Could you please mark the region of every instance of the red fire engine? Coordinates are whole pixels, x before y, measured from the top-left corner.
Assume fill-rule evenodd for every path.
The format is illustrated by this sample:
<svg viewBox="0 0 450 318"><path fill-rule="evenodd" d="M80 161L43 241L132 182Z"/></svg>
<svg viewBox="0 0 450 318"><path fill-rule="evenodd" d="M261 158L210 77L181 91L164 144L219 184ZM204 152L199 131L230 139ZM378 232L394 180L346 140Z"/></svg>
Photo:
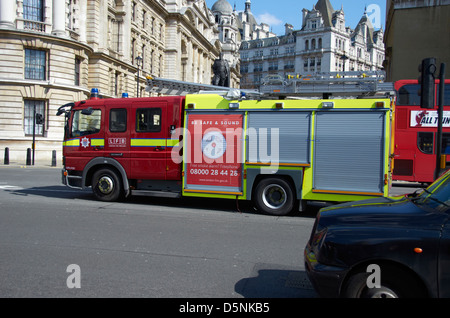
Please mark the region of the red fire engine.
<svg viewBox="0 0 450 318"><path fill-rule="evenodd" d="M241 200L252 200L261 212L274 215L284 215L292 211L297 204L301 211L304 202L313 201L344 202L389 195L391 175L391 133L393 101L393 86L387 94L361 99L262 99L257 91L255 98L245 98L234 91L214 92L215 87L160 79L150 81L147 88L166 95L188 91L189 95L139 98L103 99L94 98L61 106L57 114L66 116L63 158L63 183L71 187L83 189L91 187L96 198L106 201L113 201L131 194L166 197L179 197L184 196ZM357 94L378 90L360 85L360 81L368 82L366 78L356 77L348 89ZM207 94L191 94L197 90L206 90ZM322 94L327 87L321 87L316 90ZM284 94L283 90L275 89L278 94ZM334 91L340 88L326 85Z"/></svg>
<svg viewBox="0 0 450 318"><path fill-rule="evenodd" d="M435 178L436 160L436 145L438 109L436 101L434 109L425 109L421 108L420 85L417 80L402 80L395 83L395 89L397 93L395 116L395 132L394 163L393 180L399 180L425 183L429 183L433 182ZM445 81L444 104L443 128L442 149L442 155L450 155L450 79ZM450 156L442 158L443 164L450 164ZM436 96L439 96L439 87L437 79L436 82Z"/></svg>

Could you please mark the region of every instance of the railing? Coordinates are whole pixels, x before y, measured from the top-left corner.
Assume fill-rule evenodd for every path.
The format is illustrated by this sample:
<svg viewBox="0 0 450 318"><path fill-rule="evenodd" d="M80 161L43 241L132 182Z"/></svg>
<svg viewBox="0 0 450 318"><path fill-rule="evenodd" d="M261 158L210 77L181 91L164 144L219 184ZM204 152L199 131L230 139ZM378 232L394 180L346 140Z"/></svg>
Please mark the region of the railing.
<svg viewBox="0 0 450 318"><path fill-rule="evenodd" d="M16 22L17 26L16 24L17 29L21 29L29 31L42 32L46 32L46 26L51 24L49 24L44 22L29 20L21 19L17 19Z"/></svg>

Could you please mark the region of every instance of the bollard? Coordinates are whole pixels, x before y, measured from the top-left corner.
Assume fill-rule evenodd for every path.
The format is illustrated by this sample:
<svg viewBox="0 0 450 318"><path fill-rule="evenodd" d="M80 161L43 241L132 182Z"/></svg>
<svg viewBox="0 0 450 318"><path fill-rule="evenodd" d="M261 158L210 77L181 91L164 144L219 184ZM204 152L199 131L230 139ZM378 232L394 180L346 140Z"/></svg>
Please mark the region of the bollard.
<svg viewBox="0 0 450 318"><path fill-rule="evenodd" d="M31 148L27 148L26 164L27 165L31 165Z"/></svg>
<svg viewBox="0 0 450 318"><path fill-rule="evenodd" d="M51 165L52 167L56 167L56 150L53 150L52 153L52 160Z"/></svg>
<svg viewBox="0 0 450 318"><path fill-rule="evenodd" d="M5 148L4 157L4 165L9 165L9 148L7 147Z"/></svg>

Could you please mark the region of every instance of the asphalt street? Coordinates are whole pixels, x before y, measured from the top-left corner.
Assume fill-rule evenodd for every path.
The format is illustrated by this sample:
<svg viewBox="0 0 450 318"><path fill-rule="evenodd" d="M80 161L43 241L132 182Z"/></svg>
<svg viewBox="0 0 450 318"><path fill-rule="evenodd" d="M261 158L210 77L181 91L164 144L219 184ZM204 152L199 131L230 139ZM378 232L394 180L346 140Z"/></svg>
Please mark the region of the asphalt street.
<svg viewBox="0 0 450 318"><path fill-rule="evenodd" d="M310 206L304 213L285 217L266 216L256 213L251 204L226 200L170 199L135 197L119 203L107 203L96 201L90 191L73 190L60 183L60 168L16 166L0 166L0 297L112 297L187 298L317 298L306 276L303 264L303 250L309 236L319 206ZM397 194L412 192L416 189L403 186L393 188Z"/></svg>
<svg viewBox="0 0 450 318"><path fill-rule="evenodd" d="M255 298L317 297L305 275L303 264L303 249L310 232L316 210L308 212L305 217L287 217L279 218L256 214L251 205L226 200L162 199L135 197L121 203L107 203L96 201L90 191L80 191L67 188L60 183L60 169L52 168L1 166L0 171L0 297L112 297ZM71 265L79 266L76 272Z"/></svg>

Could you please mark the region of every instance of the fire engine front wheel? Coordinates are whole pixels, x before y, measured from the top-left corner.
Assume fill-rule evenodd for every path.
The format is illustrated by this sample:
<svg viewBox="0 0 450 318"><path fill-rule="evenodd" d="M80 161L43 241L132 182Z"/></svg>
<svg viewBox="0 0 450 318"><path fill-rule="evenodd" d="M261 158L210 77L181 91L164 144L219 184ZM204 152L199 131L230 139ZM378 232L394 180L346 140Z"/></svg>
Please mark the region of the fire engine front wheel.
<svg viewBox="0 0 450 318"><path fill-rule="evenodd" d="M120 179L117 174L113 171L109 169L101 169L94 173L92 180L92 186L93 192L95 196L98 200L110 202L117 201L120 197L122 193L122 188L121 184Z"/></svg>
<svg viewBox="0 0 450 318"><path fill-rule="evenodd" d="M294 197L294 192L290 184L286 180L277 178L270 178L260 181L255 190L255 197L254 195L255 204L259 211L270 215L281 216L289 214L293 209L295 200Z"/></svg>

